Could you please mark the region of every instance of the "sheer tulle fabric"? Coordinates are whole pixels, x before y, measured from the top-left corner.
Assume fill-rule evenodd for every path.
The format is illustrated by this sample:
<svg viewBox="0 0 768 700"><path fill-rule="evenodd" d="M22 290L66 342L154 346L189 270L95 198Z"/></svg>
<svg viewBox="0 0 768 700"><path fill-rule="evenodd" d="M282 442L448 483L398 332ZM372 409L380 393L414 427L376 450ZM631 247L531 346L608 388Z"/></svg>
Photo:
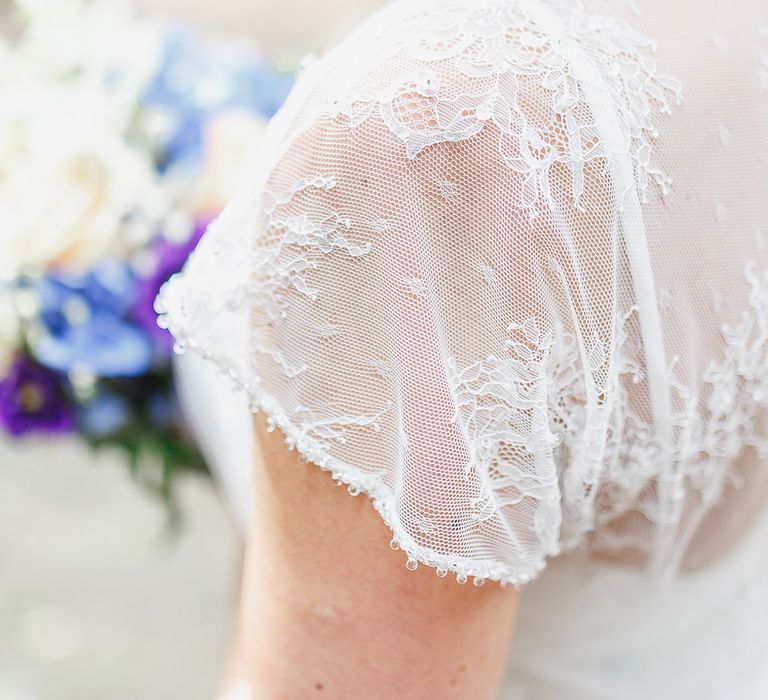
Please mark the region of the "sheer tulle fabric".
<svg viewBox="0 0 768 700"><path fill-rule="evenodd" d="M270 124L264 149L254 155L255 171L209 230L183 271L163 288L157 306L180 345L212 358L285 433L290 446L357 492L369 494L413 568L421 562L458 576L523 585L540 575L550 558L574 547L636 563L664 575L718 558L749 524L767 484L758 464L767 454L768 280L763 232L768 224L766 58L768 13L749 1L736 18L721 2L700 10L683 43L678 36L688 1L671 10L657 3L638 15L628 3L545 0L403 1L390 2L332 51L305 66L288 101ZM740 515L713 529L716 507L725 501Z"/></svg>

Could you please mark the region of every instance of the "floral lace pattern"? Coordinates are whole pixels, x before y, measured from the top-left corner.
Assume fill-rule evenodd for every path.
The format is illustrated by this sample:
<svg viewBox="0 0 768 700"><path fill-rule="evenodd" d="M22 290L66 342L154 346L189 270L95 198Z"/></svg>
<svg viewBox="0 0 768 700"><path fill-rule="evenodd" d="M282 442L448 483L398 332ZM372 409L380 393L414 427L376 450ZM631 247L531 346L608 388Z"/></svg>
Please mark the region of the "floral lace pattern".
<svg viewBox="0 0 768 700"><path fill-rule="evenodd" d="M654 41L611 12L609 3L556 0L481 0L476 3L392 2L350 39L307 68L273 129L278 156L213 225L184 270L166 285L157 302L164 321L183 346L210 356L237 381L301 456L329 471L354 494L366 492L393 532L392 546L406 551L409 569L425 562L445 575L523 585L543 571L547 557L586 543L603 550L637 549L658 562L676 562L702 515L718 501L737 455L748 445L768 457L768 278L753 265L745 269L747 313L723 325L702 359L648 350L654 338L667 342L652 309L667 319L666 289L654 290L655 268L626 262L648 257L646 229L658 224L666 207L685 207L658 155L665 125L681 97L681 83L657 66ZM731 220L720 200L712 208L712 227ZM670 414L656 413L652 393L662 388ZM670 327L681 337L690 326L671 315Z"/></svg>
<svg viewBox="0 0 768 700"><path fill-rule="evenodd" d="M708 417L703 426L703 435L697 436L701 444L706 445L710 452L730 460L746 445L754 447L762 460L768 455L768 435L765 431L765 415L759 415L768 405L768 271L756 271L751 261L746 264L745 275L749 285L748 307L737 324L723 324L722 330L725 347L725 358L709 365L703 379L711 388L707 403ZM706 489L709 479L699 485Z"/></svg>
<svg viewBox="0 0 768 700"><path fill-rule="evenodd" d="M354 244L345 237L351 226L350 217L344 217L331 210L321 220L315 221L304 213L290 214L290 206L305 192L311 190L330 190L337 184L332 176L307 176L296 182L286 197L271 204L265 213L266 219L259 248L254 261L254 276L258 278L258 284L254 285L258 299L273 319L284 317L286 313L286 290L293 289L312 300L316 298L317 290L308 285L305 276L306 271L317 266L324 255L336 251L341 251L351 256L365 255L372 248L370 243ZM290 257L279 255L287 248L295 251ZM273 241L273 246L265 246L263 241Z"/></svg>
<svg viewBox="0 0 768 700"><path fill-rule="evenodd" d="M644 382L640 358L632 356L629 344L620 354L615 389L619 396L615 413L610 419L608 454L614 454L603 476L597 522L607 527L626 513L639 513L660 528L666 523L669 530L667 549L661 552L659 542L646 541L647 554L660 558L679 556L675 541L688 486L697 492L705 509L716 503L728 479L735 477L730 471L733 461L747 445L755 448L760 458L768 457L768 384L768 271L756 272L751 261L745 264L744 275L749 287L748 306L738 324L723 324L721 328L724 353L721 359L710 361L697 383L684 382L676 373L674 358L668 368L668 380L677 408L672 419L675 428L670 471L660 459L652 422L640 414L628 412L630 387ZM626 538L606 527L597 527L596 545L610 552L628 545ZM669 485L667 502L646 490L649 484L664 479ZM634 306L624 318L625 323L637 311ZM638 540L632 539L631 546L639 547Z"/></svg>
<svg viewBox="0 0 768 700"><path fill-rule="evenodd" d="M547 380L546 363L552 348L552 333L542 333L534 316L522 322L509 324L507 344L510 354L499 358L493 355L460 368L455 358L448 359L453 390L456 400L456 410L468 432L468 441L475 464L465 467L483 476L479 495L470 500L469 516L476 524L496 517L504 508L517 506L524 498L537 498L534 520L537 535L547 551L555 551L561 519L559 500L556 496L557 471L553 459L538 461L532 457L543 450L547 454L562 441L563 433L551 430L547 410Z"/></svg>
<svg viewBox="0 0 768 700"><path fill-rule="evenodd" d="M571 203L578 207L584 191L584 169L587 162L624 150L632 157L641 199L646 202L651 184L667 196L671 182L653 160L653 141L658 135L658 116L670 113L672 104L681 102L682 88L678 80L659 71L653 57L655 43L613 15L586 13L581 2L485 0L478 5L451 0L442 6L439 18L428 8L412 13L393 36L388 26L368 41L385 41L391 56L415 58L424 68L409 74L372 70L363 86L352 82L352 91L342 80L321 106L323 113L346 116L353 128L377 113L404 145L410 159L432 144L468 139L491 123L499 130L499 149L507 166L527 177L519 198L523 207L533 207L540 201L556 207L550 180L553 171L564 164L572 170ZM607 115L602 113L602 103L609 105ZM456 74L467 77L457 82Z"/></svg>

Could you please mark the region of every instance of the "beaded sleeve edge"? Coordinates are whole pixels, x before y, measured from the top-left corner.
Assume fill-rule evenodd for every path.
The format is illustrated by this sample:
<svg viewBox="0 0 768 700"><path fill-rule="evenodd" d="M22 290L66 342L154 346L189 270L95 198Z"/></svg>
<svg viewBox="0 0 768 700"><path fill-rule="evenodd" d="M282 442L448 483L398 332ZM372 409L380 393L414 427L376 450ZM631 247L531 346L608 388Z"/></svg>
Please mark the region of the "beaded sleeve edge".
<svg viewBox="0 0 768 700"><path fill-rule="evenodd" d="M420 564L434 568L438 577L445 577L451 571L459 584L465 584L471 579L474 586L482 586L486 580L496 581L503 587L511 586L518 590L537 578L547 568L547 556L536 562L531 562L524 568L512 567L499 563L478 561L470 558L439 554L431 549L417 544L404 528L399 526L393 498L377 475L362 475L359 469L329 454L312 439L302 434L280 406L278 401L261 387L259 381L247 378L222 354L206 348L164 302L170 287L183 282L177 276L164 284L155 303L159 326L168 330L175 338L174 353L181 354L191 351L214 364L218 371L230 379L235 390L245 392L252 413L262 411L267 418L268 430L280 429L289 450L297 450L301 461L310 462L331 475L339 486L346 485L351 496L365 494L393 535L390 545L393 550L402 550L406 556L406 568L414 572ZM575 545L561 544L551 557L572 549Z"/></svg>

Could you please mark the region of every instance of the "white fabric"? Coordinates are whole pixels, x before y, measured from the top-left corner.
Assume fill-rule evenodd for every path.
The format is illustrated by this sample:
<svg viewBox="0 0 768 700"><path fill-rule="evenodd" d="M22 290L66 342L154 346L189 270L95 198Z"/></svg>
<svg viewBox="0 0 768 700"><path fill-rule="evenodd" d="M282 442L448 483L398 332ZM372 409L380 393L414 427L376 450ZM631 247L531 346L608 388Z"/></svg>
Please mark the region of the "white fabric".
<svg viewBox="0 0 768 700"><path fill-rule="evenodd" d="M607 590L629 611L657 582L669 584L649 613L689 597L685 581L728 598L724 582L756 578L766 558L732 559L766 509L768 327L768 8L763 0L676 0L393 0L303 72L287 102L269 125L266 147L254 160L255 171L203 239L184 271L165 286L157 304L180 343L216 360L308 459L371 497L413 569L419 561L457 575L530 586L522 616L563 609L550 603L583 576L593 576L591 592L575 599L586 615ZM515 669L562 665L565 685L589 698L636 696L600 693L593 665L583 678L567 674L568 656L553 641L561 629L551 622L531 625L543 641ZM539 699L543 675L530 671L529 687ZM595 613L595 630L621 616Z"/></svg>
<svg viewBox="0 0 768 700"><path fill-rule="evenodd" d="M500 700L761 700L768 696L768 619L768 518L764 513L761 524L724 559L703 570L675 579L662 591L653 592L630 568L594 561L584 552L567 553L553 561L547 571L524 591Z"/></svg>
<svg viewBox="0 0 768 700"><path fill-rule="evenodd" d="M199 355L187 353L174 358L174 380L185 421L193 434L208 466L227 498L232 510L237 527L244 532L251 515L252 464L254 441L249 403L244 395L232 391L232 383L222 376L216 367L206 362Z"/></svg>

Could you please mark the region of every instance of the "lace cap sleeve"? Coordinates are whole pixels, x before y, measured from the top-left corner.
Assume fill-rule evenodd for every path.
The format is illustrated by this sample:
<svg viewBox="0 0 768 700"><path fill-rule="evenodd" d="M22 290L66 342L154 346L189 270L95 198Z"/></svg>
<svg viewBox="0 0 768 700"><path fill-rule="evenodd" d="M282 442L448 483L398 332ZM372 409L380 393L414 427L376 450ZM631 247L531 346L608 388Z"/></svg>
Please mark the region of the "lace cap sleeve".
<svg viewBox="0 0 768 700"><path fill-rule="evenodd" d="M180 344L212 357L250 394L254 410L263 410L299 452L357 492L368 493L413 569L421 562L446 573L521 585L540 574L548 557L581 542L593 526L615 376L617 208L636 205L649 188L665 189L664 175L654 167L645 136L671 88L654 75L644 39L616 19L589 24L556 2L434 3L391 3L343 43L306 69L268 132L272 152L212 226L184 269L161 290L158 307ZM585 50L601 60L584 62Z"/></svg>

